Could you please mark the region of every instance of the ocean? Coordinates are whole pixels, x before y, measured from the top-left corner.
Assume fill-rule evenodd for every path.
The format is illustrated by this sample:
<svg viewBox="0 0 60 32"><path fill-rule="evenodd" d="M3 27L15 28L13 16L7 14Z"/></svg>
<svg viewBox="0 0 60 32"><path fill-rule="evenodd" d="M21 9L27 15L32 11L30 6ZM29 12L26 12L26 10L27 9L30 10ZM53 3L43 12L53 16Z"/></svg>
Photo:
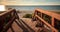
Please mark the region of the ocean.
<svg viewBox="0 0 60 32"><path fill-rule="evenodd" d="M40 8L46 10L53 10L58 11L56 10L60 11L60 5L39 5L35 6L6 6L6 8L15 8L17 10L25 10L32 11L36 9L34 8Z"/></svg>

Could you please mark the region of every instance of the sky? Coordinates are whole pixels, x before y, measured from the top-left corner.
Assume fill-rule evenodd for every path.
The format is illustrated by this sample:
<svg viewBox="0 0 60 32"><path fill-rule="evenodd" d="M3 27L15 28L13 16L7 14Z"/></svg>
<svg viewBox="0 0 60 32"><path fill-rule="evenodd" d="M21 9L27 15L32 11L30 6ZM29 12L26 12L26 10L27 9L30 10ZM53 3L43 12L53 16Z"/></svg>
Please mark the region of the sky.
<svg viewBox="0 0 60 32"><path fill-rule="evenodd" d="M60 5L60 0L0 0L0 4L3 3L1 4L10 5Z"/></svg>

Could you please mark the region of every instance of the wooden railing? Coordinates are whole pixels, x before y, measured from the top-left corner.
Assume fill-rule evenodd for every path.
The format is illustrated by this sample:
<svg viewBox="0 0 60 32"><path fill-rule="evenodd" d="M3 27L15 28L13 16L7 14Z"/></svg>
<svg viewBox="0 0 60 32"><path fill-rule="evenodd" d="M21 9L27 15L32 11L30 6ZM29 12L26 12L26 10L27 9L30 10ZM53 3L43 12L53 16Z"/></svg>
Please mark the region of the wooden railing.
<svg viewBox="0 0 60 32"><path fill-rule="evenodd" d="M44 26L45 28L49 27L47 28L51 29L52 32L60 32L60 14L54 13L50 11L48 11L41 9L36 9L33 16L33 21L35 19L36 20L40 20L38 21L42 22L42 26ZM45 27L46 26L48 27Z"/></svg>
<svg viewBox="0 0 60 32"><path fill-rule="evenodd" d="M18 15L17 14L15 9L11 9L9 10L4 12L0 14L0 32L4 32L5 31L6 32L15 20L15 19L19 19Z"/></svg>

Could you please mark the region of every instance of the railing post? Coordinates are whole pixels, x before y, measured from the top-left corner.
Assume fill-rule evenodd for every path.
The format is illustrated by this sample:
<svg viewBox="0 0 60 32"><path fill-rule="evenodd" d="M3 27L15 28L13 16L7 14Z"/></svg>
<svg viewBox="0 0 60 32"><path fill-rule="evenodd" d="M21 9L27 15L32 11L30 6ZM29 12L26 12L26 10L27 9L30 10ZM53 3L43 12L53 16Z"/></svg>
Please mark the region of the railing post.
<svg viewBox="0 0 60 32"><path fill-rule="evenodd" d="M37 14L36 11L35 9L35 11L32 18L34 22L35 20L36 22L36 18L35 15Z"/></svg>
<svg viewBox="0 0 60 32"><path fill-rule="evenodd" d="M51 20L51 24L54 28L54 17L53 16ZM53 29L52 32L54 32Z"/></svg>
<svg viewBox="0 0 60 32"><path fill-rule="evenodd" d="M51 23L54 28L54 17L52 17L51 22Z"/></svg>

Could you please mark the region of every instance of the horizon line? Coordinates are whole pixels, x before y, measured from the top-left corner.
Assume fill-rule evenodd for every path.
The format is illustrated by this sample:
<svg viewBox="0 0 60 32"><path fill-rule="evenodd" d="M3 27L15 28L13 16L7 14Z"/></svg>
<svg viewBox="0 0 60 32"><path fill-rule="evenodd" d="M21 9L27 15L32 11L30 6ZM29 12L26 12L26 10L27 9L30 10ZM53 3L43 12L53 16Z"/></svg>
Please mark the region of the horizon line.
<svg viewBox="0 0 60 32"><path fill-rule="evenodd" d="M57 6L55 5L60 5L60 4L15 4L12 6L17 6L15 5L20 6L34 6L45 5L52 5ZM5 5L8 6L13 4L11 4L7 5L9 4Z"/></svg>

